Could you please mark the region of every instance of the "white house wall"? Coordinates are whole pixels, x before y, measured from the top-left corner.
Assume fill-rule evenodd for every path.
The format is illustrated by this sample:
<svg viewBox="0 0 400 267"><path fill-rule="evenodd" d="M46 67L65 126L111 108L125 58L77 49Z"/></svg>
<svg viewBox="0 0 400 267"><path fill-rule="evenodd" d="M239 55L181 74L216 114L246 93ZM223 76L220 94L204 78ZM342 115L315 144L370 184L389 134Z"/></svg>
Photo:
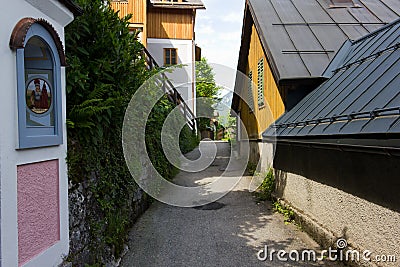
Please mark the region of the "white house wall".
<svg viewBox="0 0 400 267"><path fill-rule="evenodd" d="M191 100L196 98L195 75L194 50L194 44L192 40L163 39L147 38L147 49L160 67L164 65L164 48L176 48L178 57L178 64L182 64L185 66L181 68L176 68L172 73L168 73L167 76L172 82L185 101ZM195 101L189 101L188 105L194 114L196 114L196 110Z"/></svg>
<svg viewBox="0 0 400 267"><path fill-rule="evenodd" d="M67 255L69 250L68 225L68 188L67 169L65 160L67 149L66 145L65 90L62 91L63 115L62 119L63 131L63 145L37 149L17 150L18 130L17 96L16 52L9 48L10 37L15 25L24 17L42 18L48 21L55 28L64 44L64 32L63 27L68 22L66 18L73 15L64 7L53 5L53 11L49 9L45 12L65 12L64 16L60 23L54 19L46 15L25 0L15 0L3 6L0 12L1 25L0 30L0 60L2 68L0 75L3 90L2 91L0 110L1 114L0 121L1 125L0 138L0 178L1 197L0 254L0 266L7 267L18 266L18 224L17 201L17 166L27 164L57 159L59 163L59 192L60 240L22 266L55 266L62 261L62 255ZM61 87L65 89L65 69L62 68Z"/></svg>

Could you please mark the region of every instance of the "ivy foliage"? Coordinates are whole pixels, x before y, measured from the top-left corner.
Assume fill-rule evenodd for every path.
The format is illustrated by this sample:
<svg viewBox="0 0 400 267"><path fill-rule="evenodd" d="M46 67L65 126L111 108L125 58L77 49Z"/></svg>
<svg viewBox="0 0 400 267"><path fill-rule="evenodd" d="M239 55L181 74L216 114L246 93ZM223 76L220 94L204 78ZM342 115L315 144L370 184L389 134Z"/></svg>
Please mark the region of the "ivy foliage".
<svg viewBox="0 0 400 267"><path fill-rule="evenodd" d="M86 221L90 226L90 243L88 247L91 257L89 264L97 264L104 265L110 253L117 257L122 250L135 212L133 200L139 190L126 165L122 147L122 125L125 111L132 96L144 81L153 75L155 71L148 70L142 55L143 46L137 40L137 34L129 31L129 17L122 19L112 10L107 2L102 0L75 0L83 9L85 13L65 28L67 63L68 61L66 85L67 93L68 151L67 156L69 179L73 188L83 183L89 188L92 196ZM155 107L149 118L146 131L146 143L149 156L159 173L168 179L172 178L176 171L163 154L160 139L160 133L163 122L173 106L163 97ZM77 267L86 263L78 262ZM188 136L194 136L189 130Z"/></svg>
<svg viewBox="0 0 400 267"><path fill-rule="evenodd" d="M122 119L124 109L132 94L150 74L145 67L141 55L142 45L137 41L136 34L130 34L128 26L129 17L122 19L107 5L102 0L77 0L78 4L83 7L85 12L83 16L76 18L74 22L66 27L66 48L69 67L68 71L67 88L68 100L67 104L68 122L70 128L79 130L80 136L90 136L91 141L96 142L102 139L104 135L104 131L115 123L119 123ZM85 135L80 134L85 131Z"/></svg>

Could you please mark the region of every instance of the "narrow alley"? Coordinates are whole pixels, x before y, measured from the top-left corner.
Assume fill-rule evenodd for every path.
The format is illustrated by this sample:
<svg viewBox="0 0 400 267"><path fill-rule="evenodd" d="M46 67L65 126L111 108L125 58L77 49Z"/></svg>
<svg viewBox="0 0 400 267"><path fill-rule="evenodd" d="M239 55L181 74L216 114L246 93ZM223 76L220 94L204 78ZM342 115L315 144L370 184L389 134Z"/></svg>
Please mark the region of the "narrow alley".
<svg viewBox="0 0 400 267"><path fill-rule="evenodd" d="M271 202L257 202L255 197L247 190L251 177L245 175L234 190L218 201L207 205L194 208L183 208L170 206L156 201L151 206L136 223L131 231L129 239L129 250L123 259L121 266L155 266L159 267L164 266L338 266L330 262L307 262L279 261L275 254L273 260L259 261L256 253L267 245L269 250L284 250L288 253L292 250L318 250L318 245L309 237L292 224L285 225L283 216L273 212ZM198 173L180 172L173 181L177 184L191 186L221 175L229 160L230 147L227 142L215 142L218 148L216 159L206 170ZM198 150L196 149L186 156L193 159L198 158Z"/></svg>

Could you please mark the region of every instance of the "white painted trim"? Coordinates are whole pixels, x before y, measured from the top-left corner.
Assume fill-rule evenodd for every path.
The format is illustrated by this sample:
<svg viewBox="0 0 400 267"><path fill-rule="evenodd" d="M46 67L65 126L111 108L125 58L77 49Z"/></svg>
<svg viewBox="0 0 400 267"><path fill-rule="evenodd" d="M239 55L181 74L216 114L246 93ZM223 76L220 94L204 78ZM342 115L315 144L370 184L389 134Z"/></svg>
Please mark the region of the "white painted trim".
<svg viewBox="0 0 400 267"><path fill-rule="evenodd" d="M192 45L192 40L180 39L165 39L151 38L147 38L147 43L160 44L170 43L173 44L181 45L186 44L184 45L188 44Z"/></svg>
<svg viewBox="0 0 400 267"><path fill-rule="evenodd" d="M42 12L56 21L63 27L64 27L73 21L74 19L73 13L66 7L56 0L49 0L45 1L41 0L24 0Z"/></svg>

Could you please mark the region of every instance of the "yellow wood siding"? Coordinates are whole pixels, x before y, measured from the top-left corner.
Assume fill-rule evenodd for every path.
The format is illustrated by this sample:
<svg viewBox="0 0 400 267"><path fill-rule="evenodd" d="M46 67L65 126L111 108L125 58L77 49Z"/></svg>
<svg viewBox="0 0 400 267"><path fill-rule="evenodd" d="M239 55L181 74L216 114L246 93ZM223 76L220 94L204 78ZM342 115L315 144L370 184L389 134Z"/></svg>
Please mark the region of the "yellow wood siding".
<svg viewBox="0 0 400 267"><path fill-rule="evenodd" d="M142 32L142 40L144 45L146 46L147 31L146 27L147 21L147 0L130 0L126 1L111 1L111 6L115 11L119 11L119 17L123 18L124 17L132 13L132 17L129 21L132 29L136 29L141 28Z"/></svg>
<svg viewBox="0 0 400 267"><path fill-rule="evenodd" d="M284 113L285 109L282 98L277 85L273 77L272 72L267 61L258 35L253 24L248 59L247 74L252 70L253 82L254 86L253 87L254 113L249 111L249 108L241 101L240 105L241 117L246 127L247 133L250 139L260 139L262 132L266 130L272 123ZM262 58L264 61L264 93L265 105L259 109L257 98L257 83L258 75L257 71L258 63ZM247 87L242 89L247 90Z"/></svg>
<svg viewBox="0 0 400 267"><path fill-rule="evenodd" d="M192 40L194 31L193 26L193 22L192 20L194 15L192 10L182 9L184 10L174 9L151 8L148 13L147 28L147 38L174 39L181 39Z"/></svg>
<svg viewBox="0 0 400 267"><path fill-rule="evenodd" d="M130 0L128 1L111 1L111 6L114 10L118 11L119 9L119 16L122 18L129 14L132 14L132 18L130 19L130 23L135 24L145 24L146 18L146 0Z"/></svg>

